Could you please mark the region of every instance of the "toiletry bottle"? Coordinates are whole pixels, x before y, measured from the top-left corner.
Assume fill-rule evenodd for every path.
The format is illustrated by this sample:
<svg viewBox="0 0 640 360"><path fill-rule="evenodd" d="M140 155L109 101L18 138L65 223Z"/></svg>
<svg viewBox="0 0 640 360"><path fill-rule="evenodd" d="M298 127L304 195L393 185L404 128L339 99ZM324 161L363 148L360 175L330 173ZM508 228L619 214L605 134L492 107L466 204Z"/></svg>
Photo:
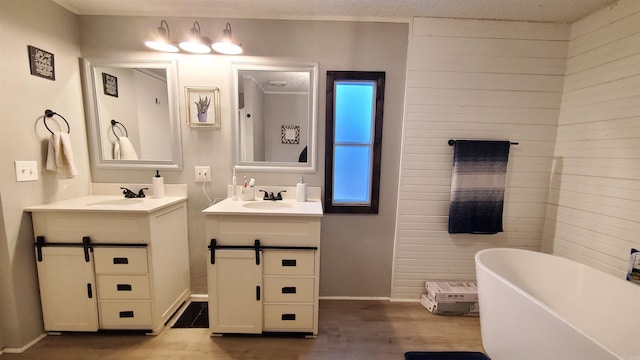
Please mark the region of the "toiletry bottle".
<svg viewBox="0 0 640 360"><path fill-rule="evenodd" d="M160 176L159 172L160 171L156 170L156 175L152 179L152 189L154 198L163 198L164 196L165 191L164 186L164 178Z"/></svg>
<svg viewBox="0 0 640 360"><path fill-rule="evenodd" d="M237 193L237 180L235 172L235 167L233 168L232 185L232 200L238 200Z"/></svg>
<svg viewBox="0 0 640 360"><path fill-rule="evenodd" d="M297 201L300 202L306 202L307 200L307 185L308 184L304 183L303 177L300 177L300 181L299 182L296 186L296 191Z"/></svg>

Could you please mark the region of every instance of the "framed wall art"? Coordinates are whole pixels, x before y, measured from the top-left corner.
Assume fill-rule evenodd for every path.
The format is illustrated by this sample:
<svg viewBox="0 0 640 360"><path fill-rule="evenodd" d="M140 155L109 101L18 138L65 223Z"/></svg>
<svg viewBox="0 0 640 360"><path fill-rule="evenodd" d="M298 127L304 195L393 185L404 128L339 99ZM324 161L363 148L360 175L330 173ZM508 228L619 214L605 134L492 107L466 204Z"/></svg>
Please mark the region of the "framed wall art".
<svg viewBox="0 0 640 360"><path fill-rule="evenodd" d="M300 140L300 126L294 125L281 125L281 143L286 144L299 144Z"/></svg>
<svg viewBox="0 0 640 360"><path fill-rule="evenodd" d="M103 90L105 95L113 96L114 97L118 97L118 82L117 77L103 72L102 74L103 86Z"/></svg>
<svg viewBox="0 0 640 360"><path fill-rule="evenodd" d="M188 125L192 127L201 127L220 128L220 99L219 88L215 87L185 87L185 94L188 119Z"/></svg>
<svg viewBox="0 0 640 360"><path fill-rule="evenodd" d="M55 81L55 69L54 54L30 45L28 45L28 50L30 67L30 71L31 75L36 76Z"/></svg>

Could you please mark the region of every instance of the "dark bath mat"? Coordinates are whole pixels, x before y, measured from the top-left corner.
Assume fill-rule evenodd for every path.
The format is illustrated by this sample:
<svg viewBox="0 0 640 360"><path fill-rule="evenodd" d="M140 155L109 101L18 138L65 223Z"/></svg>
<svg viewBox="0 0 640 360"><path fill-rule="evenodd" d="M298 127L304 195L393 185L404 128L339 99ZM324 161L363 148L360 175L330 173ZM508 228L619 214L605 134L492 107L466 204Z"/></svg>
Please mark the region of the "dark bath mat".
<svg viewBox="0 0 640 360"><path fill-rule="evenodd" d="M184 311L179 318L171 328L209 328L208 309L208 302L191 302Z"/></svg>
<svg viewBox="0 0 640 360"><path fill-rule="evenodd" d="M490 360L487 356L482 353L478 352L405 352L405 360Z"/></svg>

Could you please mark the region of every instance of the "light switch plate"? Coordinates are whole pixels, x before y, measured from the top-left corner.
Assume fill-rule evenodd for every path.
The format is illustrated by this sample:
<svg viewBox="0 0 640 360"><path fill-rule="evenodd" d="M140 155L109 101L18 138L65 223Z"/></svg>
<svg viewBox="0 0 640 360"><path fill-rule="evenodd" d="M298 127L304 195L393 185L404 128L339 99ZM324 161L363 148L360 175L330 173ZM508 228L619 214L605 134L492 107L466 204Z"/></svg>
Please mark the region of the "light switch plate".
<svg viewBox="0 0 640 360"><path fill-rule="evenodd" d="M195 181L198 182L211 182L210 166L195 166Z"/></svg>
<svg viewBox="0 0 640 360"><path fill-rule="evenodd" d="M30 181L37 181L38 179L37 161L15 161L16 180L17 182Z"/></svg>

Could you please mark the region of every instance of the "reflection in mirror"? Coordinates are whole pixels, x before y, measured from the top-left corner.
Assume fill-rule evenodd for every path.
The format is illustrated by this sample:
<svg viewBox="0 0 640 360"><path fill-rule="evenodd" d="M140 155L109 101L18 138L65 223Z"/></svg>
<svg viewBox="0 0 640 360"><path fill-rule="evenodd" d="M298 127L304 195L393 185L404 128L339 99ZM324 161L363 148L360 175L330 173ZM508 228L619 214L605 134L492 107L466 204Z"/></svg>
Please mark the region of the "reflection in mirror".
<svg viewBox="0 0 640 360"><path fill-rule="evenodd" d="M235 130L237 169L291 171L304 172L315 171L316 127L316 100L317 64L286 65L234 63L233 67L237 98L236 99L237 119L234 125Z"/></svg>
<svg viewBox="0 0 640 360"><path fill-rule="evenodd" d="M134 168L177 169L181 168L181 152L177 102L177 77L175 61L147 61L125 62L106 60L83 60L85 102L89 135L92 165L98 168Z"/></svg>

